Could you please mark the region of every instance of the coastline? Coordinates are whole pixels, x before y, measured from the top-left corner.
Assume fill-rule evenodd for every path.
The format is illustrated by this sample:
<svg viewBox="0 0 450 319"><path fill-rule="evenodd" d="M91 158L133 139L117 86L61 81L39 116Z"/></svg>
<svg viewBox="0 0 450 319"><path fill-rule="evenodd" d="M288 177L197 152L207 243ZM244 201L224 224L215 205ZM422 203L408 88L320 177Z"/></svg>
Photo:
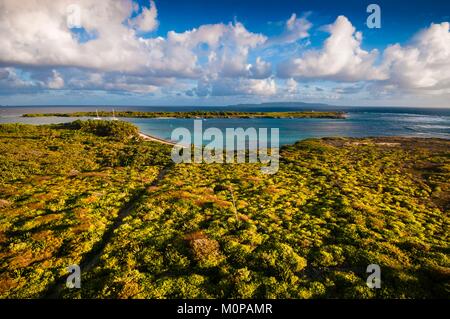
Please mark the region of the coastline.
<svg viewBox="0 0 450 319"><path fill-rule="evenodd" d="M158 142L164 144L173 146L177 144L176 143L169 141L153 136L139 132L139 136L144 140L149 141L153 141Z"/></svg>
<svg viewBox="0 0 450 319"><path fill-rule="evenodd" d="M428 115L421 112L401 113L386 113L386 110L370 112L357 111L348 113L346 120L330 119L307 119L299 120L286 118L280 119L273 118L265 119L246 119L238 118L230 120L226 119L208 119L206 126L214 126L223 130L231 125L235 127L247 127L252 126L256 128L269 127L278 127L283 130L279 145L287 145L292 144L301 139L336 136L356 137L385 136L432 137L450 139L450 117L446 113L432 112ZM142 132L152 132L157 135L149 137L170 137L172 127L188 127L192 125L189 118L156 117L143 119L131 118L121 118L121 120L133 123ZM18 122L28 124L55 124L79 120L88 120L84 118L46 117L29 118L21 116L28 111L24 109L13 117L4 118L0 116L0 123L9 123Z"/></svg>

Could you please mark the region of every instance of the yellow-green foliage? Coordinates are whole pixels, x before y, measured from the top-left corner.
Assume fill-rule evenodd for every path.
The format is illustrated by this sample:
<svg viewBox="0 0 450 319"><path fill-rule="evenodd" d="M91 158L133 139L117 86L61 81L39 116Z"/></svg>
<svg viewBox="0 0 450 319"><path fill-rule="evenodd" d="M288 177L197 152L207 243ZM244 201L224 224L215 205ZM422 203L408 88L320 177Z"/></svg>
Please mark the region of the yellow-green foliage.
<svg viewBox="0 0 450 319"><path fill-rule="evenodd" d="M98 137L80 130L53 127L39 127L27 125L0 125L0 297L34 297L42 295L61 275L66 275L66 266L73 264L79 264L83 258L101 239L103 234L117 216L119 211L138 189L142 189L156 177L163 161L160 154L162 149L159 144L137 141L118 142L115 137ZM121 163L121 158L130 153L139 153L139 156L127 156L127 163ZM118 125L111 122L116 133ZM126 126L124 134L130 132Z"/></svg>
<svg viewBox="0 0 450 319"><path fill-rule="evenodd" d="M170 163L169 148L133 139L114 140L109 137L99 137L83 131L56 127L0 126L1 191L0 200L0 229L1 259L0 291L2 297L40 297L64 271L64 266L81 261L101 239L120 209L139 191L134 208L108 241L97 265L82 275L82 289L62 290L63 297L126 298L417 298L448 297L450 271L448 229L450 162L450 142L432 139L384 138L366 139L319 139L302 141L282 149L279 171L273 175L263 175L258 164L175 164L159 182L151 183L160 169ZM381 265L382 289L371 289L366 286L366 267L370 264Z"/></svg>
<svg viewBox="0 0 450 319"><path fill-rule="evenodd" d="M117 230L116 235L108 245L100 264L88 274L88 287L74 295L68 291L68 296L92 297L163 298L197 298L201 297L240 298L314 298L318 297L367 298L417 298L448 297L449 268L448 245L449 142L436 140L390 139L340 139L308 140L283 148L279 172L271 176L261 174L257 164L177 164L157 186L150 188L131 218ZM366 267L372 263L380 265L382 270L382 288L377 291L366 286ZM139 290L134 292L111 285L132 270L140 273ZM231 190L234 195L238 212L237 219L233 208ZM192 281L193 274L198 281Z"/></svg>
<svg viewBox="0 0 450 319"><path fill-rule="evenodd" d="M122 140L132 138L136 138L138 135L138 131L137 127L128 122L120 121L91 120L83 121L78 120L73 122L66 125L62 124L63 127L67 126L67 127L85 132L92 133L98 136L107 136L113 139Z"/></svg>

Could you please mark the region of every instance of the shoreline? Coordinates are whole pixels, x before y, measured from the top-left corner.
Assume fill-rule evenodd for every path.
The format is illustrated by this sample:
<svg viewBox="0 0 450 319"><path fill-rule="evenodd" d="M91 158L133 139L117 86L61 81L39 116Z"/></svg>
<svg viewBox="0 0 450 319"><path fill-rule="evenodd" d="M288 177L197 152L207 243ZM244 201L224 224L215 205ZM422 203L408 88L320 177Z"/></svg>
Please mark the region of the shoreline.
<svg viewBox="0 0 450 319"><path fill-rule="evenodd" d="M143 133L140 130L138 134L143 140L150 141L152 141L157 142L168 145L175 146L176 144L176 143L163 139L147 134Z"/></svg>
<svg viewBox="0 0 450 319"><path fill-rule="evenodd" d="M365 137L332 136L328 137L312 138L315 139L320 140L330 145L337 146L343 146L347 147L356 146L361 146L382 147L387 148L398 147L402 148L406 147L410 147L414 144L420 145L425 148L433 148L433 143L440 142L450 142L448 139L436 137L425 137L403 136L371 136ZM139 131L138 135L145 141L151 141L172 146L178 145L177 143L156 137ZM298 143L305 140L305 139L278 147L280 148L293 146ZM431 145L426 144L431 142Z"/></svg>

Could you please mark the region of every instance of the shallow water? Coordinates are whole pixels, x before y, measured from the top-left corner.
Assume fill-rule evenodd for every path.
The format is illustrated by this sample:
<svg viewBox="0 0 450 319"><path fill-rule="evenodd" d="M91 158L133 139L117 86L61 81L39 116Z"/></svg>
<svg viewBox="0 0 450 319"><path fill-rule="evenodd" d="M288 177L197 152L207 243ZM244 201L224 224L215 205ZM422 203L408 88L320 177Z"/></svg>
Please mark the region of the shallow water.
<svg viewBox="0 0 450 319"><path fill-rule="evenodd" d="M202 119L203 130L209 127L217 127L225 134L225 128L279 128L280 136L280 145L290 144L302 139L317 137L341 136L348 137L391 136L436 137L450 139L450 109L402 108L333 108L333 110L342 110L348 112L348 118L344 120L339 119ZM17 122L33 124L39 124L62 123L84 118L41 117L33 118L23 118L20 114L29 113L92 111L97 107L0 107L0 123L10 123ZM125 120L136 124L142 132L165 139L170 139L172 131L179 127L187 127L192 133L194 119L149 119L127 118ZM178 107L117 107L116 110L163 111L189 111L202 109L207 110L237 110L232 107L227 108L195 107L182 108ZM244 111L289 111L306 110L301 108L283 108L248 108ZM110 110L110 108L102 107L98 110Z"/></svg>

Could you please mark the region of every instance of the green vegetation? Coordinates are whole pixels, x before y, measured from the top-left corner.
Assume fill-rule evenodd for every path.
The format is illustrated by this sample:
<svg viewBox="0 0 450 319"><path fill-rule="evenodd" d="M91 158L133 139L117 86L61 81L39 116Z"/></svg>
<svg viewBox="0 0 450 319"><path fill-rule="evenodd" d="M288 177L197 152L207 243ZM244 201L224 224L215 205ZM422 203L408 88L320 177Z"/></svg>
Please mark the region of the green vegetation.
<svg viewBox="0 0 450 319"><path fill-rule="evenodd" d="M0 248L0 297L43 297L59 277L66 276L65 266L75 263L89 263L89 255L104 240L98 262L82 271L82 289L61 290L59 296L67 298L385 298L448 298L450 291L449 229L450 141L435 139L384 138L360 139L334 138L305 140L281 149L280 170L274 175L263 175L258 164L179 164L170 166L170 146L142 141L126 129L122 140L106 135L98 128L107 123L87 124L83 123L53 126L0 125ZM381 266L382 289L371 289L366 286L366 266L377 263ZM125 208L130 208L130 200L134 203L107 241L103 236Z"/></svg>
<svg viewBox="0 0 450 319"><path fill-rule="evenodd" d="M71 264L79 264L87 253L95 248L122 208L134 195L153 181L162 167L168 164L167 147L157 143L141 141L129 134L137 128L125 122L92 121L88 122L75 122L69 125L51 126L36 126L17 124L0 124L0 297L27 298L41 296L61 276L66 274L66 267ZM118 135L101 137L88 132L103 136L113 132ZM120 126L123 134L117 134Z"/></svg>
<svg viewBox="0 0 450 319"><path fill-rule="evenodd" d="M139 133L138 128L130 123L121 121L102 121L94 120L82 121L78 120L73 122L65 125L66 127L84 132L91 133L98 136L106 136L116 140L125 140L138 137Z"/></svg>
<svg viewBox="0 0 450 319"><path fill-rule="evenodd" d="M324 118L345 119L345 112L319 111L286 112L256 112L210 111L177 112L150 112L128 111L119 111L114 114L116 117L137 118L162 118L166 117L171 118ZM23 114L23 117L45 117L49 116L70 117L93 117L98 116L96 112L76 112L72 113L35 113ZM100 111L98 115L102 117L111 117L113 116L112 112Z"/></svg>

